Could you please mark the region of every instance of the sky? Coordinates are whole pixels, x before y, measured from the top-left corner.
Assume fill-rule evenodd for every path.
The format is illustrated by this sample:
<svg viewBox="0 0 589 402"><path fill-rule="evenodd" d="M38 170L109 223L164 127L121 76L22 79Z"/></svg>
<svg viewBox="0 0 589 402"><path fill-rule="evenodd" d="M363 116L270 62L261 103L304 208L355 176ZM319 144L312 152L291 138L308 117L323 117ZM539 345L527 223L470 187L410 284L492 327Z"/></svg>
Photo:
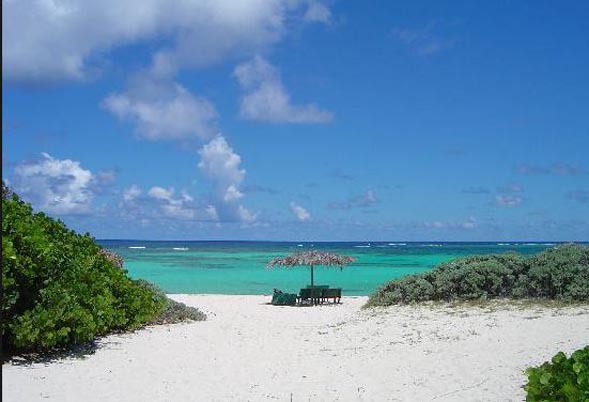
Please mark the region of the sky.
<svg viewBox="0 0 589 402"><path fill-rule="evenodd" d="M74 229L104 239L356 241L489 241L502 240L589 241L589 1L414 2L319 0L163 1L4 0L2 4L2 177L12 189L37 210L60 219Z"/></svg>

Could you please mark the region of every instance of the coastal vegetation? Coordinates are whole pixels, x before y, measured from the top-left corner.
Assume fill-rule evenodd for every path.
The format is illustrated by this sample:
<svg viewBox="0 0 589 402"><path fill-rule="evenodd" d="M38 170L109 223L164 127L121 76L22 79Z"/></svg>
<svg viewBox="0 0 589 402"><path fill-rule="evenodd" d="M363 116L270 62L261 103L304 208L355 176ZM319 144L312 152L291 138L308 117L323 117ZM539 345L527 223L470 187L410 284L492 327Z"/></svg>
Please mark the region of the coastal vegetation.
<svg viewBox="0 0 589 402"><path fill-rule="evenodd" d="M527 393L526 400L530 402L551 401L585 401L589 400L589 346L571 353L571 357L567 358L563 352L560 352L553 357L550 362L546 362L538 367L532 367L527 370L528 382L525 387Z"/></svg>
<svg viewBox="0 0 589 402"><path fill-rule="evenodd" d="M413 303L432 300L439 301L474 300L500 298L525 299L545 299L567 301L589 301L589 247L577 244L566 244L548 249L538 254L528 257L513 253L470 256L440 264L430 271L425 273L403 277L389 282L375 291L370 297L366 307Z"/></svg>
<svg viewBox="0 0 589 402"><path fill-rule="evenodd" d="M41 212L35 214L30 205L24 202L2 183L2 351L44 351L52 348L87 342L99 336L115 331L132 330L147 324L176 322L186 319L202 320L206 317L199 311L170 300L156 287L146 282L131 279L123 268L120 256L101 248L89 234L81 235L67 228L63 222L51 218Z"/></svg>

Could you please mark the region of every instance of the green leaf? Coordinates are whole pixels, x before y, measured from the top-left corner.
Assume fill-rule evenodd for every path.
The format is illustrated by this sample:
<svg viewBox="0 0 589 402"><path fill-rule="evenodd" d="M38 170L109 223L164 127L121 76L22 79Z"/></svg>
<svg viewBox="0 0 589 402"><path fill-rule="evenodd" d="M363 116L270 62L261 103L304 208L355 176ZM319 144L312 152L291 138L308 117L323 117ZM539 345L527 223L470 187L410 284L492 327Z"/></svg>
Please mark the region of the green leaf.
<svg viewBox="0 0 589 402"><path fill-rule="evenodd" d="M540 383L543 385L547 385L550 381L553 375L547 372L543 374L542 374L540 378Z"/></svg>

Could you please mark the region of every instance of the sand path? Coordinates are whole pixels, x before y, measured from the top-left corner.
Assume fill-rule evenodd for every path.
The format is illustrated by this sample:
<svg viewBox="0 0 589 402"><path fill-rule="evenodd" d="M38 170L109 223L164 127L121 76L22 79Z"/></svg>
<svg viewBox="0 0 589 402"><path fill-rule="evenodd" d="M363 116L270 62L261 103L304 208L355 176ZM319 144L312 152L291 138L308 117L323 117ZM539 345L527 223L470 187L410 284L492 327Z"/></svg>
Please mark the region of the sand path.
<svg viewBox="0 0 589 402"><path fill-rule="evenodd" d="M200 308L209 315L208 321L148 328L131 334L109 336L101 340L97 352L82 358L68 358L49 363L3 364L2 395L4 401L34 401L38 400L77 401L390 401L518 401L524 400L525 367L543 362L560 350L568 353L589 343L589 307L551 309L538 307L523 309L503 306L496 308L411 306L382 309L360 310L366 297L347 297L341 305L304 308L267 306L269 296L173 295L175 299Z"/></svg>

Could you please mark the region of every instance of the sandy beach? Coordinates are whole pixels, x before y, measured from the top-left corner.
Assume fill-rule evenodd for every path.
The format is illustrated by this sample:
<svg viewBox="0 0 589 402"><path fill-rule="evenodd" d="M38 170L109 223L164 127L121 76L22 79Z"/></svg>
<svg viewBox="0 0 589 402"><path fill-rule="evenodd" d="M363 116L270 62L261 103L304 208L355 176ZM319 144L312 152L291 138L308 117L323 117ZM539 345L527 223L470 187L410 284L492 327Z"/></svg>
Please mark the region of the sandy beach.
<svg viewBox="0 0 589 402"><path fill-rule="evenodd" d="M305 308L268 306L269 296L173 295L174 299L198 307L209 315L207 321L147 328L130 334L108 336L100 340L96 352L80 357L69 357L56 361L27 364L7 363L2 368L2 397L4 401L54 400L59 401L161 401L169 400L216 401L474 401L519 401L524 400L525 368L547 360L560 350L569 353L587 344L589 337L589 307L558 308L509 306L504 303L494 303L487 307L409 306L361 310L367 297L345 297L342 304Z"/></svg>

